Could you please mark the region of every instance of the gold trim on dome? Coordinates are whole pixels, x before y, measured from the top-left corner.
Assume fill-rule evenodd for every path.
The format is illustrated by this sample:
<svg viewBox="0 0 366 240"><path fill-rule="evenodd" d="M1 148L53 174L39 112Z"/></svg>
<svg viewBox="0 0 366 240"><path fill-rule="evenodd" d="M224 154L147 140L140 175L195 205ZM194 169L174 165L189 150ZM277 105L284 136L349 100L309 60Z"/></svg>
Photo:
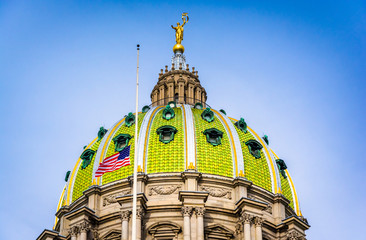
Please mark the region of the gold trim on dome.
<svg viewBox="0 0 366 240"><path fill-rule="evenodd" d="M225 125L226 126L226 130L228 133L230 137L231 143L232 148L234 153L235 167L235 176L233 177L237 177L238 175L238 168L237 157L236 148L233 137L232 133L226 121L216 110L212 109L211 109L222 121Z"/></svg>
<svg viewBox="0 0 366 240"><path fill-rule="evenodd" d="M69 204L70 204L70 197L71 193L70 195L71 190L73 187L73 179L75 175L75 171L78 169L81 159L82 158L79 158L72 172L71 176L69 180L69 184L67 192L67 198L66 203ZM98 138L97 136L85 149L89 149L94 143Z"/></svg>

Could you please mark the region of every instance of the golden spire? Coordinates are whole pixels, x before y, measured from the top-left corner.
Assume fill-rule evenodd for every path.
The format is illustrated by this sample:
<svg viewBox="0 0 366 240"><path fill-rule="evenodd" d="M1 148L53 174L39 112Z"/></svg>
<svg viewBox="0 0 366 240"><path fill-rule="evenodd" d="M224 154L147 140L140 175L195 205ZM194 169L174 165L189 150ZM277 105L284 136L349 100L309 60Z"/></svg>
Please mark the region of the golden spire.
<svg viewBox="0 0 366 240"><path fill-rule="evenodd" d="M175 31L176 43L173 48L173 52L175 53L175 52L179 51L183 53L184 52L184 48L182 44L181 43L183 39L184 26L188 21L189 20L188 13L182 13L182 18L183 22L181 26L179 22L177 22L177 26L175 28L172 24L171 26Z"/></svg>

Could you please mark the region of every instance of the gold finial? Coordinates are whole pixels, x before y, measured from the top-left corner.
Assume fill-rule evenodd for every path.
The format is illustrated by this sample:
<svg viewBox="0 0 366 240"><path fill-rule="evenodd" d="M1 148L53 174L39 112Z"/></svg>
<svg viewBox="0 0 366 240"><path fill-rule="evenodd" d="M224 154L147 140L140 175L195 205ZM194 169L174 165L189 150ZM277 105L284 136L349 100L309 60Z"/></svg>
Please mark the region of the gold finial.
<svg viewBox="0 0 366 240"><path fill-rule="evenodd" d="M243 174L243 170L240 170L239 175L239 177L245 177L244 172Z"/></svg>
<svg viewBox="0 0 366 240"><path fill-rule="evenodd" d="M188 167L188 169L195 169L195 167L191 161Z"/></svg>
<svg viewBox="0 0 366 240"><path fill-rule="evenodd" d="M137 173L138 172L143 172L143 171L140 165L138 165Z"/></svg>
<svg viewBox="0 0 366 240"><path fill-rule="evenodd" d="M92 185L96 185L96 182L94 178L92 184Z"/></svg>
<svg viewBox="0 0 366 240"><path fill-rule="evenodd" d="M183 23L181 26L179 22L177 22L177 26L175 28L172 24L171 26L175 31L176 43L173 48L173 52L181 51L182 53L184 52L184 48L182 44L181 43L183 39L183 35L184 29L183 27L188 21L189 20L188 13L182 13L182 17Z"/></svg>

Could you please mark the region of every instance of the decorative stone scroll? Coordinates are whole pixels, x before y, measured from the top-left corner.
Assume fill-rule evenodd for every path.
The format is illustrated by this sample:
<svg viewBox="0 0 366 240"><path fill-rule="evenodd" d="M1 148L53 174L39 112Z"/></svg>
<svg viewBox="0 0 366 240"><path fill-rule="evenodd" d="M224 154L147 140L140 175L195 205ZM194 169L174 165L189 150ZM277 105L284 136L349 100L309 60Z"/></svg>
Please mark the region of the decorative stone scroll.
<svg viewBox="0 0 366 240"><path fill-rule="evenodd" d="M205 191L209 193L210 196L214 197L223 198L232 199L231 192L231 190L230 189L220 188L208 186L201 186L200 189L201 191Z"/></svg>
<svg viewBox="0 0 366 240"><path fill-rule="evenodd" d="M104 207L114 203L117 203L116 198L116 197L126 195L131 194L131 190L126 190L115 194L109 195L103 198L103 205Z"/></svg>
<svg viewBox="0 0 366 240"><path fill-rule="evenodd" d="M128 221L130 217L131 213L131 211L130 210L126 210L121 212L121 217L122 221Z"/></svg>
<svg viewBox="0 0 366 240"><path fill-rule="evenodd" d="M287 232L287 239L290 240L305 240L305 237L297 231L295 230L291 230Z"/></svg>
<svg viewBox="0 0 366 240"><path fill-rule="evenodd" d="M242 213L241 218L242 222L245 223L250 223L252 221L253 217L252 215L246 213Z"/></svg>
<svg viewBox="0 0 366 240"><path fill-rule="evenodd" d="M263 221L264 222L263 218L259 217L255 217L254 220L254 224L257 226L262 226Z"/></svg>
<svg viewBox="0 0 366 240"><path fill-rule="evenodd" d="M265 211L271 214L272 214L272 204L268 204L266 208L263 210Z"/></svg>
<svg viewBox="0 0 366 240"><path fill-rule="evenodd" d="M170 195L174 193L177 193L181 190L182 186L182 185L164 185L162 186L153 186L149 188L149 196L158 195Z"/></svg>

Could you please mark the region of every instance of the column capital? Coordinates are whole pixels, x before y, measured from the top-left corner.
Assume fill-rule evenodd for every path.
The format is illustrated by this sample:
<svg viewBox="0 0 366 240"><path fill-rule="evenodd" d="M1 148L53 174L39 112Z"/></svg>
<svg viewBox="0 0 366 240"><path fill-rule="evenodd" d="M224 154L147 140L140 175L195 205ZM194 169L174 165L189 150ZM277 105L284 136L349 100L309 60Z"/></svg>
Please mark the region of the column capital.
<svg viewBox="0 0 366 240"><path fill-rule="evenodd" d="M188 206L183 206L182 209L182 215L185 216L191 216L193 208L194 207Z"/></svg>
<svg viewBox="0 0 366 240"><path fill-rule="evenodd" d="M250 223L252 221L253 217L253 216L249 214L244 212L245 213L242 213L241 217L243 222L246 223Z"/></svg>
<svg viewBox="0 0 366 240"><path fill-rule="evenodd" d="M197 216L204 216L205 212L205 208L203 207L195 207L195 211Z"/></svg>
<svg viewBox="0 0 366 240"><path fill-rule="evenodd" d="M121 211L121 217L122 221L128 221L130 217L131 213L131 211L129 210L124 210L126 211Z"/></svg>
<svg viewBox="0 0 366 240"><path fill-rule="evenodd" d="M145 214L145 210L142 208L138 208L136 212L136 216L138 219L142 219L143 218Z"/></svg>
<svg viewBox="0 0 366 240"><path fill-rule="evenodd" d="M262 226L263 221L264 222L263 218L257 216L257 217L254 218L254 224L259 227Z"/></svg>
<svg viewBox="0 0 366 240"><path fill-rule="evenodd" d="M86 221L84 221L79 224L80 232L88 232L86 231L90 230L90 224Z"/></svg>
<svg viewBox="0 0 366 240"><path fill-rule="evenodd" d="M68 234L69 232L70 236L74 237L78 236L77 235L80 231L80 230L79 226L74 226L68 229Z"/></svg>

